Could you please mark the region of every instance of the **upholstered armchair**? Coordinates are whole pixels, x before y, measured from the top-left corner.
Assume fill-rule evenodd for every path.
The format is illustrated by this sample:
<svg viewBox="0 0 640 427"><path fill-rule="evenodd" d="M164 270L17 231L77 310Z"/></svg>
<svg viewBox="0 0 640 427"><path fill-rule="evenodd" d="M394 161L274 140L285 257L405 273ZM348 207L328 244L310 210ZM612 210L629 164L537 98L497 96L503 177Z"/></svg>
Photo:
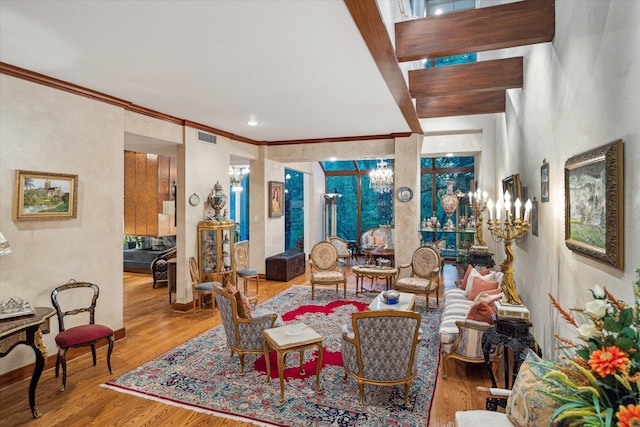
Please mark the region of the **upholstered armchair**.
<svg viewBox="0 0 640 427"><path fill-rule="evenodd" d="M314 297L315 286L326 285L335 286L337 294L338 292L338 285L342 284L344 291L344 297L346 300L346 286L347 280L345 272L338 267L339 258L337 249L333 244L328 241L320 241L314 245L310 253L310 262L311 270L310 281L313 301Z"/></svg>
<svg viewBox="0 0 640 427"><path fill-rule="evenodd" d="M429 294L435 293L438 306L439 304L438 294L440 285L439 275L441 264L441 259L439 253L433 248L429 246L421 246L413 254L411 264L398 265L398 278L395 285L396 290L401 291L425 295L427 307L429 303ZM409 277L400 278L402 270L407 268L411 269Z"/></svg>
<svg viewBox="0 0 640 427"><path fill-rule="evenodd" d="M173 247L168 249L154 259L150 265L150 268L152 272L153 280L153 288L157 288L159 284L163 282L168 285L168 260L176 257L177 251L177 247Z"/></svg>
<svg viewBox="0 0 640 427"><path fill-rule="evenodd" d="M350 261L352 256L352 252L348 246L348 242L341 238L336 236L330 236L329 240L336 248L338 252L338 257L343 260L350 265Z"/></svg>
<svg viewBox="0 0 640 427"><path fill-rule="evenodd" d="M249 312L245 309L245 305L242 300L243 296L239 291L232 294L218 284L214 284L213 289L214 296L218 306L227 339L227 344L231 352L230 359L237 352L241 366L241 372L244 372L244 354L263 354L263 346L264 340L262 331L277 326L281 326L283 323L276 313L268 309L258 308L254 309Z"/></svg>
<svg viewBox="0 0 640 427"><path fill-rule="evenodd" d="M418 345L421 340L420 331L421 315L415 312L386 310L380 311L369 310L352 314L352 325L342 325L342 355L345 372L344 379L351 376L359 386L359 405L364 406L364 384L370 384L384 386L392 386L404 384L405 406L409 407L409 395L412 382L418 371Z"/></svg>
<svg viewBox="0 0 640 427"><path fill-rule="evenodd" d="M442 343L441 347L441 351L443 358L443 378L447 378L449 361L452 359L459 360L468 363L485 363L481 342L484 332L493 326L489 324L468 319L463 321L456 321L455 323L458 328L458 333L454 342L450 344ZM498 363L502 357L502 347L498 345L498 349L494 353L490 355L490 361L494 372L497 372Z"/></svg>

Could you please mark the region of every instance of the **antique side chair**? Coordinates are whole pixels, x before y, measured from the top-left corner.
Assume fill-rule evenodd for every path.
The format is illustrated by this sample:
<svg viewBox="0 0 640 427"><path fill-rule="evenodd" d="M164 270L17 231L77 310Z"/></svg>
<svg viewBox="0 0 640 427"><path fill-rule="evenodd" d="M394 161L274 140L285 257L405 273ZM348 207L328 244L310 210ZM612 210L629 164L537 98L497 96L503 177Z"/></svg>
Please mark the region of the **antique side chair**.
<svg viewBox="0 0 640 427"><path fill-rule="evenodd" d="M315 286L326 285L334 285L338 294L338 285L342 284L344 291L344 297L346 300L346 286L347 280L345 272L338 267L339 259L337 250L333 244L328 241L320 241L314 245L310 253L310 258L311 274L310 281L312 293L311 294L313 301L314 297Z"/></svg>
<svg viewBox="0 0 640 427"><path fill-rule="evenodd" d="M429 246L421 246L413 254L411 264L398 265L398 278L396 281L395 290L425 295L427 308L429 304L429 294L435 293L436 297L437 305L439 305L438 295L440 284L439 275L441 264L441 260L440 256L436 250ZM411 272L409 277L399 278L402 269L411 267Z"/></svg>
<svg viewBox="0 0 640 427"><path fill-rule="evenodd" d="M241 246L236 246L235 249L236 273L236 282L239 283L238 280L242 279L244 286L244 291L245 295L248 295L248 281L254 280L256 285L256 294L258 293L259 287L259 275L258 270L249 268L247 249Z"/></svg>
<svg viewBox="0 0 640 427"><path fill-rule="evenodd" d="M67 374L66 353L70 348L86 346L90 346L93 359L93 365L96 366L96 351L95 344L104 339L108 340L107 365L109 372L113 373L110 358L113 350L115 339L113 330L107 326L95 323L95 311L97 300L99 296L99 287L91 283L72 280L65 284L57 287L51 292L51 301L57 313L59 332L54 339L58 348L55 371L55 377L59 377L59 368L62 364L63 377L61 391L65 391ZM77 319L85 317L88 312L88 323L69 327L69 323L78 323ZM80 299L90 304L81 308L76 308ZM80 316L67 318L68 322L65 327L65 316Z"/></svg>
<svg viewBox="0 0 640 427"><path fill-rule="evenodd" d="M215 300L213 296L213 289L214 285L222 285L218 282L202 282L200 276L198 264L194 257L189 257L189 269L192 282L193 310L193 314L195 317L196 307L196 299L198 299L200 309L203 305L203 295L211 295L211 307L214 316L216 314L215 307Z"/></svg>

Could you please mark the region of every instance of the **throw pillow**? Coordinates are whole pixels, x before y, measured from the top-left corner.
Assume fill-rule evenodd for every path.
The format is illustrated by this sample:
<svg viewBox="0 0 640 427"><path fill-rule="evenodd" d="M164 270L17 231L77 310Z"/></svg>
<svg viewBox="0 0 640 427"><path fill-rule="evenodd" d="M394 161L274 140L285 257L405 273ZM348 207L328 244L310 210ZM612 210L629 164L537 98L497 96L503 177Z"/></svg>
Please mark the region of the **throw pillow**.
<svg viewBox="0 0 640 427"><path fill-rule="evenodd" d="M472 305L466 318L466 319L471 320L488 323L493 325L494 324L493 320L491 316L496 313L492 303L482 302L477 302Z"/></svg>
<svg viewBox="0 0 640 427"><path fill-rule="evenodd" d="M376 246L380 245L384 245L384 236L380 236L374 235L374 243Z"/></svg>
<svg viewBox="0 0 640 427"><path fill-rule="evenodd" d="M233 295L235 299L238 316L239 317L245 319L251 318L250 317L245 310L244 299L241 292L240 291L236 291Z"/></svg>
<svg viewBox="0 0 640 427"><path fill-rule="evenodd" d="M474 268L473 265L469 264L462 279L460 288L464 290L466 289L467 283L468 278L471 271L475 269Z"/></svg>
<svg viewBox="0 0 640 427"><path fill-rule="evenodd" d="M245 312L248 317L246 318L252 318L253 316L253 310L249 300L248 297L244 296L242 301L244 306Z"/></svg>
<svg viewBox="0 0 640 427"><path fill-rule="evenodd" d="M499 284L495 281L489 281L485 280L481 277L474 277L473 281L473 285L471 290L467 298L472 301L474 300L476 296L482 292L494 290L498 289Z"/></svg>
<svg viewBox="0 0 640 427"><path fill-rule="evenodd" d="M498 289L480 292L474 299L473 302L483 302L492 303L502 298L503 296L502 289L498 288Z"/></svg>
<svg viewBox="0 0 640 427"><path fill-rule="evenodd" d="M507 401L506 410L507 418L517 427L525 427L537 425L556 425L554 424L548 424L549 418L558 405L552 398L545 395L539 391L545 385L536 378L543 376L546 372L545 368L536 363L542 360L530 349L528 354L520 368L510 396Z"/></svg>

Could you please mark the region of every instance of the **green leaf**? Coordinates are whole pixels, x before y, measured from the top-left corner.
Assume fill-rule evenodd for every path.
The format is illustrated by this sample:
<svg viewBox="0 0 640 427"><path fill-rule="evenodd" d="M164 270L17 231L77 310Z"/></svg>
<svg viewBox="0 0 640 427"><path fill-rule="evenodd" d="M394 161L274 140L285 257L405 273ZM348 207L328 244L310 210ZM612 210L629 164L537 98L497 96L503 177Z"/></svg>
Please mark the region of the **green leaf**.
<svg viewBox="0 0 640 427"><path fill-rule="evenodd" d="M627 326L627 327L622 328L621 333L620 331L620 336L625 338L634 339L636 335L635 331L631 328Z"/></svg>
<svg viewBox="0 0 640 427"><path fill-rule="evenodd" d="M620 330L620 326L613 317L606 317L604 321L604 329L610 332L619 332Z"/></svg>
<svg viewBox="0 0 640 427"><path fill-rule="evenodd" d="M632 324L633 318L633 309L630 307L625 307L620 313L618 322L621 326L626 327L630 326Z"/></svg>
<svg viewBox="0 0 640 427"><path fill-rule="evenodd" d="M615 342L616 345L621 349L626 352L627 351L634 347L634 343L631 339L622 337L619 337Z"/></svg>

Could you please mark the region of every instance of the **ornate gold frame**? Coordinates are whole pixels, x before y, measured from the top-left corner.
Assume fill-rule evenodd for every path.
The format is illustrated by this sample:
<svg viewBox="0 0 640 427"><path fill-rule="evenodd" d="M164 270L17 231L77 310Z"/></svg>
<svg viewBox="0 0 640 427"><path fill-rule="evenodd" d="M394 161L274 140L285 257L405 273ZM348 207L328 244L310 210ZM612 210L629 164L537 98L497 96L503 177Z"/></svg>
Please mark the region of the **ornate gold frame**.
<svg viewBox="0 0 640 427"><path fill-rule="evenodd" d="M622 139L572 157L565 162L565 242L567 247L572 250L612 265L620 269L624 269L624 148ZM591 209L598 204L602 205L600 217L589 218L592 223L586 226L582 221L584 216L579 210L581 201L575 193L581 190L577 185L583 188L588 185L594 188L589 193L591 200L587 201ZM598 220L599 225L593 225L594 220ZM588 190L582 189L582 195ZM591 230L588 234L581 232ZM605 199L601 203L598 199Z"/></svg>
<svg viewBox="0 0 640 427"><path fill-rule="evenodd" d="M270 181L269 182L268 202L269 208L269 217L280 217L284 215L284 182Z"/></svg>
<svg viewBox="0 0 640 427"><path fill-rule="evenodd" d="M14 198L14 221L56 220L75 219L77 215L78 175L16 170ZM51 207L58 208L67 206L65 210L55 211L50 209ZM46 204L51 206L40 208L36 208L36 199L39 205Z"/></svg>

